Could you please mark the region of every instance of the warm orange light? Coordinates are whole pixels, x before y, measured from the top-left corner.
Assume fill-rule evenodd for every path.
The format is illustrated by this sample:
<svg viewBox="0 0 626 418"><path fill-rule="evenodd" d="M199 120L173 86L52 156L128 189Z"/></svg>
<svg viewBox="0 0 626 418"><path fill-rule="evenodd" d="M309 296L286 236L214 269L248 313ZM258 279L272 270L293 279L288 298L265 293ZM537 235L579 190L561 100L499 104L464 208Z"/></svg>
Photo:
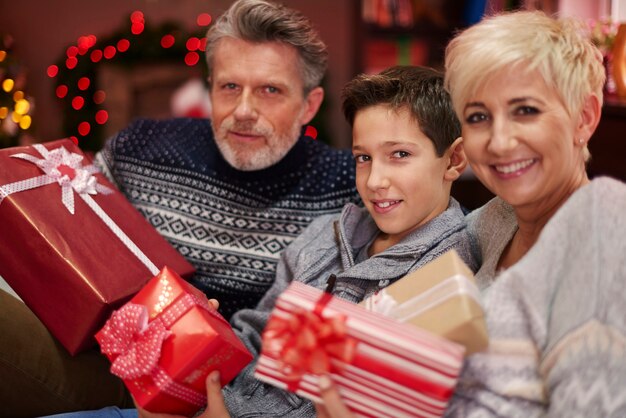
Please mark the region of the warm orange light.
<svg viewBox="0 0 626 418"><path fill-rule="evenodd" d="M9 92L13 89L14 85L15 84L13 79L8 78L3 81L2 86L3 90L8 93Z"/></svg>
<svg viewBox="0 0 626 418"><path fill-rule="evenodd" d="M30 127L32 122L32 119L29 115L25 115L20 119L19 124L20 128L24 130L26 130Z"/></svg>
<svg viewBox="0 0 626 418"><path fill-rule="evenodd" d="M23 99L16 101L14 108L14 112L20 115L24 115L27 114L30 109L30 104L27 100Z"/></svg>

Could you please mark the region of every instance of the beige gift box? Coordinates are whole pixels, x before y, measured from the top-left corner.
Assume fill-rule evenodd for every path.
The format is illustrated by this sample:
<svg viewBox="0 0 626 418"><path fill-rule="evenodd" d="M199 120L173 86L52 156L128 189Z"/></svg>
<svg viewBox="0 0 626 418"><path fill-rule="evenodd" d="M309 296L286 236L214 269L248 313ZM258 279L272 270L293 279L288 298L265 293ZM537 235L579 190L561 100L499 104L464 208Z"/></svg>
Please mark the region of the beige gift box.
<svg viewBox="0 0 626 418"><path fill-rule="evenodd" d="M471 271L459 256L455 250L451 250L438 258L400 279L371 297L361 302L367 309L385 314L403 322L412 324L465 346L467 355L483 350L488 346L488 335L483 310L480 304L480 295Z"/></svg>

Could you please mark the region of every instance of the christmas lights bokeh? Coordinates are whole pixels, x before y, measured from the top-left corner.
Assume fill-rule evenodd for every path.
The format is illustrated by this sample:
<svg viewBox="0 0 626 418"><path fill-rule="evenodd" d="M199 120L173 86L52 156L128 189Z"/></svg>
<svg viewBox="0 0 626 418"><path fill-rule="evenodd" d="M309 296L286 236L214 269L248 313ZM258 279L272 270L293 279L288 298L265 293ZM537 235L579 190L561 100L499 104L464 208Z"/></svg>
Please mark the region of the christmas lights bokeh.
<svg viewBox="0 0 626 418"><path fill-rule="evenodd" d="M32 113L34 108L33 101L25 92L26 84L26 72L19 63L16 56L12 51L13 43L13 38L9 35L0 35L0 148L19 145L30 130L33 123Z"/></svg>
<svg viewBox="0 0 626 418"><path fill-rule="evenodd" d="M64 134L80 145L82 149L97 151L104 140L102 126L108 122L109 115L106 109L106 91L101 90L97 84L97 69L102 62L112 62L128 68L137 63L164 62L178 62L191 67L202 65L201 72L207 72L202 59L206 45L206 31L212 17L207 13L199 14L196 20L197 30L191 33L175 22L166 22L156 26L149 25L142 11L137 10L131 13L120 29L112 35L104 37L91 34L80 36L75 44L69 45L57 62L47 67L46 75L55 80L55 95L62 102L63 128Z"/></svg>

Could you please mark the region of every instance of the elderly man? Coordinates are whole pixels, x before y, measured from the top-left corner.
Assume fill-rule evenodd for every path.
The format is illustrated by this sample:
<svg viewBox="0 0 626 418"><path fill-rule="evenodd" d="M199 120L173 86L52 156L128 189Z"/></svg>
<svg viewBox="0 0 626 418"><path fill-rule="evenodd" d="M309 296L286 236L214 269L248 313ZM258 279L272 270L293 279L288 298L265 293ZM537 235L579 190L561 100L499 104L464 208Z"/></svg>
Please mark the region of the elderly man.
<svg viewBox="0 0 626 418"><path fill-rule="evenodd" d="M178 119L162 121L138 120L110 140L95 159L103 171L168 241L198 269L191 282L220 303L220 310L227 318L240 309L254 307L273 281L279 253L317 216L338 211L347 201L357 201L352 156L348 151L335 150L302 134L303 128L316 115L324 95L320 82L326 69L327 57L326 47L305 17L293 10L262 0L239 0L209 29L206 53L209 74L212 120ZM53 413L97 408L106 405L128 406L133 404L122 383L109 374L107 361L95 350L71 357L58 345L41 324L21 303L0 290L0 376L0 408L6 416L39 416Z"/></svg>

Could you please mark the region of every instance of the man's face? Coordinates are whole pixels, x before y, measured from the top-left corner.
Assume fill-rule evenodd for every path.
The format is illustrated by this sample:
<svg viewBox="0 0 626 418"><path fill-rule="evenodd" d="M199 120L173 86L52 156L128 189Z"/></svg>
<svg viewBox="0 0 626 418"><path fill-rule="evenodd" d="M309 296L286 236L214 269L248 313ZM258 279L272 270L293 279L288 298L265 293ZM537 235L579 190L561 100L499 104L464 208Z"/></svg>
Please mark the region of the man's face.
<svg viewBox="0 0 626 418"><path fill-rule="evenodd" d="M319 106L311 103L311 94L320 94L321 88L315 89L305 97L303 93L303 83L298 68L298 58L296 49L292 46L277 42L254 43L232 38L224 38L217 44L213 58L213 70L211 83L212 119L216 142L224 158L235 168L248 171L266 168L280 161L296 142L302 126L310 121Z"/></svg>

